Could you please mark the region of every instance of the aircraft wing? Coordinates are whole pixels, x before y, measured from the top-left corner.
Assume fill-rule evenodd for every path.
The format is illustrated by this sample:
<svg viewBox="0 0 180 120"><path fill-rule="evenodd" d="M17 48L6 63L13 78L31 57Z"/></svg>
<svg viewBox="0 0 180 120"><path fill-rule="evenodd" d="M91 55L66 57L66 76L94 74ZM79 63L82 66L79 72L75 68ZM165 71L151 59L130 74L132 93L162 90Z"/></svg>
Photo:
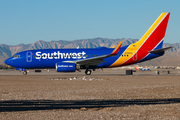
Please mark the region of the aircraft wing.
<svg viewBox="0 0 180 120"><path fill-rule="evenodd" d="M107 62L105 61L104 60L104 59L117 54L119 51L122 44L122 40L118 45L113 51L111 54L100 56L91 58L83 59L75 61L71 61L73 62L80 65L98 65L102 63L103 62ZM69 61L65 61L63 62L67 62Z"/></svg>
<svg viewBox="0 0 180 120"><path fill-rule="evenodd" d="M83 60L74 61L77 63L75 64L86 65L97 65L103 62L107 62L105 61L104 60L104 59L117 54L119 51L122 44L122 41L121 41L116 48L115 48L111 54L101 56L97 57L90 58L86 59L81 59Z"/></svg>
<svg viewBox="0 0 180 120"><path fill-rule="evenodd" d="M107 58L107 55L102 56L96 57L85 59L75 61L76 64L83 65L97 65L103 62L105 62L104 59Z"/></svg>

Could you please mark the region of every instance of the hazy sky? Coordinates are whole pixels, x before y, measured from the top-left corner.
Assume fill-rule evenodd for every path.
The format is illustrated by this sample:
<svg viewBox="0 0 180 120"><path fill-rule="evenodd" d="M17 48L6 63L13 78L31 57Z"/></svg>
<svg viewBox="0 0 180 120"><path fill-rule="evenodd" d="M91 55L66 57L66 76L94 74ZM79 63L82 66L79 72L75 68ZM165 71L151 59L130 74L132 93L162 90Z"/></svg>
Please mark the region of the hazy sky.
<svg viewBox="0 0 180 120"><path fill-rule="evenodd" d="M100 37L105 38L110 38L114 39L119 38L125 38L140 39L143 35L153 23L162 12L171 12L170 18L168 26L166 33L165 42L168 43L180 43L180 6L180 0L117 0L0 0L0 44L17 45L22 43L25 44L33 43L39 40L49 41L56 40L72 40L92 38Z"/></svg>

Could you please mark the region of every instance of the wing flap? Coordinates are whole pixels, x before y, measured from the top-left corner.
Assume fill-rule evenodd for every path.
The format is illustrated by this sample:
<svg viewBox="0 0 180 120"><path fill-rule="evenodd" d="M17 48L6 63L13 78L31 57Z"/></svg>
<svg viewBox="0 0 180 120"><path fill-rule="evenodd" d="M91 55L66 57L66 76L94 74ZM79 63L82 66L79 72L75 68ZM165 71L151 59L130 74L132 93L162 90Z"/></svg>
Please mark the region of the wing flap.
<svg viewBox="0 0 180 120"><path fill-rule="evenodd" d="M76 64L85 65L97 65L103 62L106 62L102 60L107 57L105 56L107 55L103 56L91 58L79 60L75 62Z"/></svg>

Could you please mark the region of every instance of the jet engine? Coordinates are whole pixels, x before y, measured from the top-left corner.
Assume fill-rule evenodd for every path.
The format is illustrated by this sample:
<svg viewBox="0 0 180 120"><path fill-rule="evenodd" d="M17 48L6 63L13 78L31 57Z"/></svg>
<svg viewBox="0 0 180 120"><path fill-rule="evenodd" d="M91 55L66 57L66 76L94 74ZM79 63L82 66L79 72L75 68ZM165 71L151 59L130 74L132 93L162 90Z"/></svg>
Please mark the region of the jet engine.
<svg viewBox="0 0 180 120"><path fill-rule="evenodd" d="M58 62L60 63L56 63L56 68L57 72L75 72L76 69L80 69L80 66L75 64L76 63L64 63L66 62L62 63Z"/></svg>

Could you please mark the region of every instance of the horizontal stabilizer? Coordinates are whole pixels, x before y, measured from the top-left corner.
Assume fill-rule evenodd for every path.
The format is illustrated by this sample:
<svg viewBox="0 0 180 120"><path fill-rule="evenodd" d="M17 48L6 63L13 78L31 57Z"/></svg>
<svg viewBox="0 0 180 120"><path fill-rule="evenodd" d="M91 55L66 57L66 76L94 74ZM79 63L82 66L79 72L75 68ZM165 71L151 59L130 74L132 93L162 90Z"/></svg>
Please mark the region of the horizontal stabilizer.
<svg viewBox="0 0 180 120"><path fill-rule="evenodd" d="M151 51L148 52L150 53L154 53L155 54L160 53L164 51L166 51L174 47L167 47L165 48L159 49Z"/></svg>

